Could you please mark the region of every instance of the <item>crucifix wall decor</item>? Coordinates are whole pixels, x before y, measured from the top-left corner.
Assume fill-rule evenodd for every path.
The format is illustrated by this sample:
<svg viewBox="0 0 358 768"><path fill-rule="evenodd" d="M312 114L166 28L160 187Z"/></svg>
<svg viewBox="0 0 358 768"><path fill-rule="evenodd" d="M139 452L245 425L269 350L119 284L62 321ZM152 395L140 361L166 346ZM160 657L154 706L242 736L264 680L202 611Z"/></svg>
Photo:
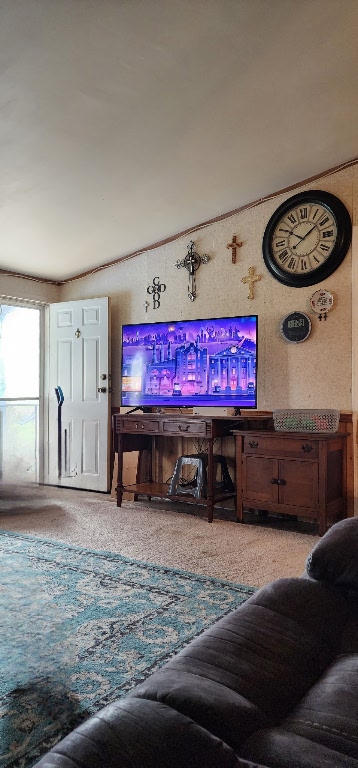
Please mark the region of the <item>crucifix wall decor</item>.
<svg viewBox="0 0 358 768"><path fill-rule="evenodd" d="M199 268L201 263L207 263L211 258L205 253L202 257L194 251L195 244L191 240L187 247L188 252L184 259L180 260L178 259L175 265L178 269L182 267L186 268L189 273L188 292L188 296L191 301L194 301L196 297L196 286L195 273Z"/></svg>
<svg viewBox="0 0 358 768"><path fill-rule="evenodd" d="M242 277L242 282L249 285L249 292L247 298L250 299L254 299L254 293L253 289L254 283L261 280L261 276L259 275L255 275L255 267L249 267L248 274L248 275L243 278Z"/></svg>
<svg viewBox="0 0 358 768"><path fill-rule="evenodd" d="M243 245L243 243L237 241L237 237L234 233L232 240L232 242L227 244L227 249L231 249L232 253L232 263L235 264L236 262L236 255L237 249Z"/></svg>

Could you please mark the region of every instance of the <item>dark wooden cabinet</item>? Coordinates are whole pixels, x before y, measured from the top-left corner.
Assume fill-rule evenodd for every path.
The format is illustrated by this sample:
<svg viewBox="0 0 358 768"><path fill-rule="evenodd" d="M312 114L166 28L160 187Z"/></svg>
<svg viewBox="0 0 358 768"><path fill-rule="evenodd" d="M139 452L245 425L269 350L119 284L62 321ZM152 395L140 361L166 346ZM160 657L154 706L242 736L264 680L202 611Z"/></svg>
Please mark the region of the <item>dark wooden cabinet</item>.
<svg viewBox="0 0 358 768"><path fill-rule="evenodd" d="M244 508L262 509L268 512L292 515L317 522L320 536L324 534L329 526L346 515L346 497L345 488L346 466L346 446L347 434L341 433L328 434L318 433L285 433L272 431L248 432L235 429L236 449L237 520L243 522Z"/></svg>

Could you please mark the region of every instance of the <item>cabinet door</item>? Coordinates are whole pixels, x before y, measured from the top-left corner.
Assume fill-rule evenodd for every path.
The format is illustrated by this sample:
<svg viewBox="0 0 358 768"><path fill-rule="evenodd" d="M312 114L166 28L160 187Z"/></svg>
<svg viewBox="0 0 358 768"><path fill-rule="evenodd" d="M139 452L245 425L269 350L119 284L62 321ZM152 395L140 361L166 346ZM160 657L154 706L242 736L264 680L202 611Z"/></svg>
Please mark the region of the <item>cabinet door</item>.
<svg viewBox="0 0 358 768"><path fill-rule="evenodd" d="M266 457L244 456L243 463L243 496L248 501L250 500L263 503L266 502L277 503L278 499L278 485L272 483L272 479L278 477L278 460L273 458Z"/></svg>
<svg viewBox="0 0 358 768"><path fill-rule="evenodd" d="M316 509L318 506L318 463L314 462L284 459L279 461L279 479L280 483L278 487L279 491L279 502L286 505Z"/></svg>

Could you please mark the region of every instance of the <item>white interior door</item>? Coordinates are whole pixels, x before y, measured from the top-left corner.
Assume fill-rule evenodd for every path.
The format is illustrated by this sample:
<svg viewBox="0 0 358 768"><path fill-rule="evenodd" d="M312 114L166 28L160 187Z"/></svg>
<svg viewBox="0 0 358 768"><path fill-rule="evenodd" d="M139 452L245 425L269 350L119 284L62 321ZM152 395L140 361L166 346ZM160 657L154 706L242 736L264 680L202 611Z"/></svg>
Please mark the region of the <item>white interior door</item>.
<svg viewBox="0 0 358 768"><path fill-rule="evenodd" d="M100 298L51 304L49 310L48 420L47 429L48 433L47 474L45 469L45 482L53 484L98 491L109 491L110 402L110 371L109 298ZM64 395L61 405L59 393Z"/></svg>

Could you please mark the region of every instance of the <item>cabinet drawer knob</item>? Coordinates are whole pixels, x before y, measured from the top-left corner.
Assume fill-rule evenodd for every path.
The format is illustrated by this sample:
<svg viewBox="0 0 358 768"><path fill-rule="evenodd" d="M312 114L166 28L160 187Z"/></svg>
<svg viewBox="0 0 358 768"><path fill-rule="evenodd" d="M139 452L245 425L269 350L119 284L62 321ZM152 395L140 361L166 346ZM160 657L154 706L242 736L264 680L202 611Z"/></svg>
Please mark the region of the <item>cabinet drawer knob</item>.
<svg viewBox="0 0 358 768"><path fill-rule="evenodd" d="M249 446L252 448L257 448L258 446L258 441L251 440L250 442L249 440Z"/></svg>
<svg viewBox="0 0 358 768"><path fill-rule="evenodd" d="M187 432L189 429L190 424L184 425L180 425L179 423L178 427L179 431L183 432Z"/></svg>
<svg viewBox="0 0 358 768"><path fill-rule="evenodd" d="M302 444L302 450L307 453L311 452L313 450L313 446L309 444Z"/></svg>
<svg viewBox="0 0 358 768"><path fill-rule="evenodd" d="M271 484L279 484L279 482L277 478L272 478L271 480Z"/></svg>
<svg viewBox="0 0 358 768"><path fill-rule="evenodd" d="M278 478L277 483L280 486L284 486L286 483L287 482L283 479L279 479Z"/></svg>

